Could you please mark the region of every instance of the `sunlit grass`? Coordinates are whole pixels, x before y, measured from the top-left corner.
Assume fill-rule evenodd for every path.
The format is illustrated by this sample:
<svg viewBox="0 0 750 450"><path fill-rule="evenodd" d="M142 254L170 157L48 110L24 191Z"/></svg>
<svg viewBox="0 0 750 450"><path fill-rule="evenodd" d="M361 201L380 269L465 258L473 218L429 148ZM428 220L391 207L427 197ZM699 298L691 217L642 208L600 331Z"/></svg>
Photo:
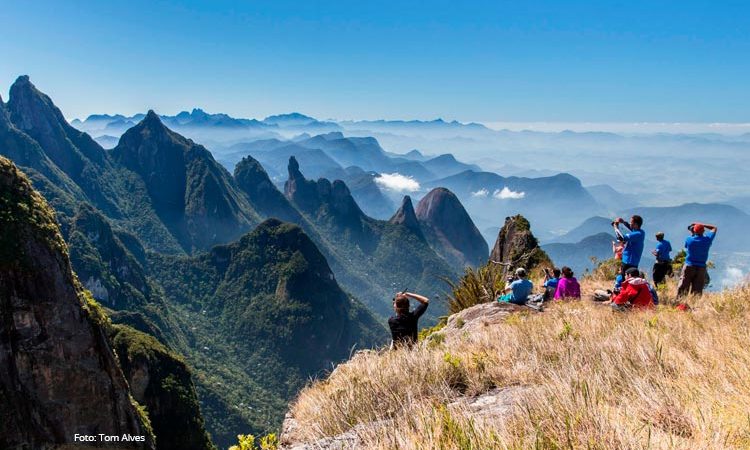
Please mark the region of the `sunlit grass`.
<svg viewBox="0 0 750 450"><path fill-rule="evenodd" d="M308 440L337 435L354 428L366 448L470 449L497 448L541 448L633 449L656 448L703 449L750 448L750 333L748 329L750 288L745 287L688 300L693 310L686 313L664 305L652 311L616 313L606 306L585 301L555 304L540 314L515 315L512 320L455 338L398 351L363 353L336 369L329 378L306 387L291 408ZM511 387L521 393L514 406L500 419L476 420L466 409L445 407L459 397L479 395L492 389ZM583 281L584 293L602 285L595 278Z"/></svg>

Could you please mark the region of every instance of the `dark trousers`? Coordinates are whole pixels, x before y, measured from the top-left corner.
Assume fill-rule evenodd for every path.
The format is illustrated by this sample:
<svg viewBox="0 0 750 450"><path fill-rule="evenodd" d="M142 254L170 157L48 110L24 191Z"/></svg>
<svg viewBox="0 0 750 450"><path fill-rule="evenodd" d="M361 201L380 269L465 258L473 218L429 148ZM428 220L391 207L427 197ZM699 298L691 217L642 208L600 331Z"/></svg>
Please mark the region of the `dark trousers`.
<svg viewBox="0 0 750 450"><path fill-rule="evenodd" d="M671 262L666 262L656 262L653 267L652 272L652 276L654 284L659 284L664 282L666 276L672 276L672 267Z"/></svg>
<svg viewBox="0 0 750 450"><path fill-rule="evenodd" d="M701 295L706 283L707 275L706 267L699 267L684 265L682 271L678 289L678 297L686 295L690 293L697 295Z"/></svg>

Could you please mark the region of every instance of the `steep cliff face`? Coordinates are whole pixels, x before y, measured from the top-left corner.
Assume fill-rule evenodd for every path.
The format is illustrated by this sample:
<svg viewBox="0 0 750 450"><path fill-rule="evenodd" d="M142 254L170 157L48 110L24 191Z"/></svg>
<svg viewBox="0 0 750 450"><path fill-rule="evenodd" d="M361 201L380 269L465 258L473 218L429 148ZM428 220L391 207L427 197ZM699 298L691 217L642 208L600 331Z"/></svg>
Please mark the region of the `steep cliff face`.
<svg viewBox="0 0 750 450"><path fill-rule="evenodd" d="M444 188L434 188L417 204L416 215L421 224L427 238L434 249L455 267L462 269L467 265L476 266L483 264L487 257L488 247L486 242L459 200L452 192Z"/></svg>
<svg viewBox="0 0 750 450"><path fill-rule="evenodd" d="M223 446L234 440L238 430L255 433L267 430L281 422L284 406L305 382L348 356L352 348L368 348L386 341L385 329L358 301L349 297L339 286L325 258L300 227L269 218L235 243L215 247L209 252L189 258L152 257L151 271L159 278L172 305L189 305L193 311L189 325L197 350L190 350L190 362L206 374L196 381L206 416L216 418L206 423L216 443ZM217 388L218 380L234 380Z"/></svg>
<svg viewBox="0 0 750 450"><path fill-rule="evenodd" d="M105 319L93 302L88 300L72 272L66 246L59 232L54 214L40 195L33 190L28 179L8 160L0 157L0 306L0 396L3 406L0 410L0 448L48 448L73 441L75 434L143 435L147 441L130 447L153 448L153 442L129 395L128 387L101 324Z"/></svg>
<svg viewBox="0 0 750 450"><path fill-rule="evenodd" d="M150 111L141 122L123 134L117 147L112 150L114 160L138 175L144 184L155 212L188 253L232 240L258 222L258 216L238 191L230 174L214 160L209 151L165 127L154 111Z"/></svg>
<svg viewBox="0 0 750 450"><path fill-rule="evenodd" d="M32 138L43 150L45 155L63 172L79 186L92 203L111 214L119 214L119 208L116 202L116 189L113 189L111 180L107 181L107 173L111 171L111 163L104 149L100 146L87 134L79 131L69 125L60 111L48 96L38 90L30 81L28 76L20 76L10 88L10 98L7 105L10 120L16 128Z"/></svg>
<svg viewBox="0 0 750 450"><path fill-rule="evenodd" d="M114 325L111 329L112 342L119 358L120 364L129 384L133 397L141 404L146 406L156 439L157 450L216 450L207 434L190 372L184 361L153 337L125 325Z"/></svg>
<svg viewBox="0 0 750 450"><path fill-rule="evenodd" d="M504 275L516 268L522 267L531 273L543 266L551 267L552 263L549 257L539 246L538 240L532 233L529 221L520 215L507 217L503 226L500 230L496 241L490 256L490 263L501 263Z"/></svg>
<svg viewBox="0 0 750 450"><path fill-rule="evenodd" d="M299 169L299 165L295 158L291 156L288 167L289 177L285 185L285 196L303 211L314 216L330 216L330 221L343 228L359 227L362 219L366 217L353 198L346 184L340 180L330 181L324 178L314 181L306 179Z"/></svg>
<svg viewBox="0 0 750 450"><path fill-rule="evenodd" d="M87 204L81 204L72 221L68 241L71 247L71 261L80 280L96 299L109 308L116 309L134 308L145 305L151 295L151 288L139 263L115 234L106 218Z"/></svg>
<svg viewBox="0 0 750 450"><path fill-rule="evenodd" d="M314 181L306 179L301 172L296 159L291 157L288 166L289 178L285 185L285 195L317 229L322 237L322 245L331 249L339 264L358 275L365 283L349 283L348 288L365 300L370 309L387 318L392 312L391 298L396 291L407 287L434 299L442 293L439 280L441 276L454 277L456 272L427 242L419 226L415 226L407 205L403 217L396 216L392 221L375 220L363 213L344 182L340 180L330 181L324 178ZM438 301L427 311L427 319L431 320L445 312L446 304ZM379 293L374 296L361 294L366 290ZM406 222L400 223L406 218L410 226L403 226Z"/></svg>
<svg viewBox="0 0 750 450"><path fill-rule="evenodd" d="M272 217L299 224L303 221L300 213L290 204L288 199L277 189L260 163L248 155L240 161L235 168L234 177L238 186L247 196L253 207L265 217Z"/></svg>
<svg viewBox="0 0 750 450"><path fill-rule="evenodd" d="M425 238L415 212L410 196L405 196L400 207L397 211L391 218L389 221L391 224L402 225L411 230L420 237Z"/></svg>

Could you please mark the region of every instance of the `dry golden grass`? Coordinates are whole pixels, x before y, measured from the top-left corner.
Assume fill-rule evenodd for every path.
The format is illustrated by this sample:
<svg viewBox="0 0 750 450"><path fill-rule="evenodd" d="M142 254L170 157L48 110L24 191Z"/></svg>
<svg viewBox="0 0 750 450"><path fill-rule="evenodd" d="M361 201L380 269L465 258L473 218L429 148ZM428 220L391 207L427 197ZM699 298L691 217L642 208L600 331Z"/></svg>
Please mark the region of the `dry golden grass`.
<svg viewBox="0 0 750 450"><path fill-rule="evenodd" d="M619 313L586 300L554 305L541 314L515 314L502 324L485 327L481 333L466 334L409 349L358 354L352 361L339 366L327 380L315 382L303 391L291 409L307 439L313 440L354 430L365 448L412 449L569 449L717 449L750 448L750 334L748 330L750 287L690 299L692 310L685 313L666 306L650 311ZM501 419L483 420L472 415L467 408L445 406L459 398L481 394L492 388L517 387L518 399ZM585 281L584 291L594 289L596 283Z"/></svg>

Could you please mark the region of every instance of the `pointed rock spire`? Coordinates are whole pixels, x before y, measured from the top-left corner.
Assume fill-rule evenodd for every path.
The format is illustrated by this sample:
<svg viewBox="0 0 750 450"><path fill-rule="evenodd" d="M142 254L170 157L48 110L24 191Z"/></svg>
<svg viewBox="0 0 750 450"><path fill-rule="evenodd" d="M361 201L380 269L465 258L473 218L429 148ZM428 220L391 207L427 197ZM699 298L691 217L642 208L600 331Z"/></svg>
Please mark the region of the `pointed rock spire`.
<svg viewBox="0 0 750 450"><path fill-rule="evenodd" d="M392 224L400 224L405 226L413 231L421 237L424 237L411 200L410 196L406 195L403 199L401 206L391 218L389 221Z"/></svg>
<svg viewBox="0 0 750 450"><path fill-rule="evenodd" d="M538 241L531 231L531 226L528 220L520 214L512 217L506 217L503 227L499 231L497 239L490 255L490 261L503 264L499 266L502 267L505 275L516 268L523 267L529 272L537 268L541 265L552 265L549 257L539 246Z"/></svg>

